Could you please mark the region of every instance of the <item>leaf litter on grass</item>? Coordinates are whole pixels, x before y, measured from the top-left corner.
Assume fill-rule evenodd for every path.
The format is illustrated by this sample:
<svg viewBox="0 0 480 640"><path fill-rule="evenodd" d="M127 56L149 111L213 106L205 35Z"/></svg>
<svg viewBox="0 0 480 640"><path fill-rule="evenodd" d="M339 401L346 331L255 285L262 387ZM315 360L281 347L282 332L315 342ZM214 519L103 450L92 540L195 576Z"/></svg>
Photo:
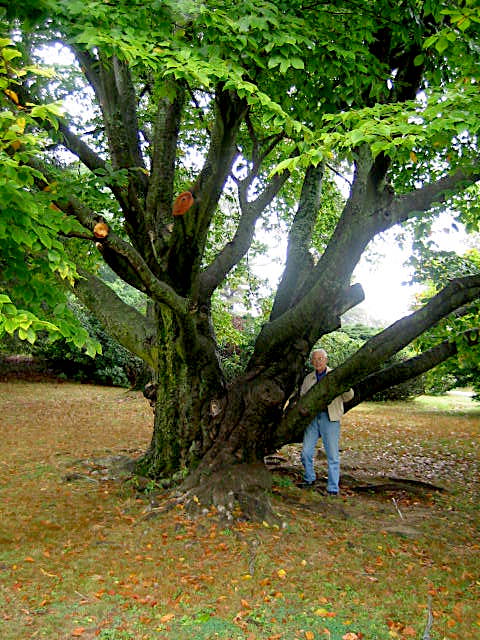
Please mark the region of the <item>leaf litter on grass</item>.
<svg viewBox="0 0 480 640"><path fill-rule="evenodd" d="M421 637L427 620L428 598L432 598L432 640L479 638L478 488L479 412L441 413L405 405L362 405L345 416L342 437L344 474L363 481L393 476L425 480L425 468L435 471L430 480L446 488L444 493L406 489L359 493L346 489L343 498L333 502L314 492L302 492L291 482L276 482L272 498L285 526L278 528L238 521L227 526L217 521L214 511L191 521L178 506L146 519L153 499L158 506L167 505L168 496L143 493L108 468L110 461L136 456L149 445L152 412L141 394L88 385L16 382L0 384L1 436L0 633L3 640L31 638L102 638L106 640L138 639L283 638L379 639ZM298 473L298 446L289 461ZM320 474L325 467L323 459L317 459Z"/></svg>

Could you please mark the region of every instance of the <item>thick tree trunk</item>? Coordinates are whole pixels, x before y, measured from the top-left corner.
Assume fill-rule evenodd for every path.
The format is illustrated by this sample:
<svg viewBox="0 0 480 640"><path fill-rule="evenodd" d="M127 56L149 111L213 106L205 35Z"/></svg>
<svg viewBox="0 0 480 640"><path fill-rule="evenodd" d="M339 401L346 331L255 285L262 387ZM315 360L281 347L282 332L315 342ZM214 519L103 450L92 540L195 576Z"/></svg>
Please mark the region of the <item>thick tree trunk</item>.
<svg viewBox="0 0 480 640"><path fill-rule="evenodd" d="M178 472L194 468L211 445L217 433L212 428L212 417L215 413L214 397L218 395L219 383L212 371L215 367L208 361L207 350L190 350L191 342L179 326L172 311L167 307L160 305L156 311L158 367L154 373L152 403L154 410L154 425L151 443L148 452L137 462L137 471L143 475L158 478L170 478Z"/></svg>

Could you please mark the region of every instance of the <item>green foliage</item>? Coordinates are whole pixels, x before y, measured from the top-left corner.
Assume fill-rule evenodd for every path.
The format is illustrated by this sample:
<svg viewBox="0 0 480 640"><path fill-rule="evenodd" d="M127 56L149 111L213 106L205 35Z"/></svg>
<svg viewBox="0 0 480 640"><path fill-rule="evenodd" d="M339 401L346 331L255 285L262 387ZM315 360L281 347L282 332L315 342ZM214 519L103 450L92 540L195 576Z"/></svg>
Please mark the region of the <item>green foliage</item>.
<svg viewBox="0 0 480 640"><path fill-rule="evenodd" d="M95 317L77 303L70 303L74 314L83 330L90 338L100 345L101 352L92 358L73 342L62 339L52 341L47 336L38 340L33 347L32 353L46 360L48 366L55 374L63 376L70 380L108 385L141 388L150 378L150 374L141 360L133 355L107 334Z"/></svg>
<svg viewBox="0 0 480 640"><path fill-rule="evenodd" d="M436 393L448 390L456 386L471 387L478 393L480 389L480 343L477 336L480 323L480 304L472 303L445 318L415 341L415 347L423 350L443 340L455 341L458 353L457 358L451 358L428 373L426 385L429 392ZM439 291L445 282L454 278L477 273L480 266L480 253L475 249L469 250L462 257L448 252L436 251L430 247L421 246L415 256L417 280L425 285L426 289L419 303L429 299Z"/></svg>
<svg viewBox="0 0 480 640"><path fill-rule="evenodd" d="M216 331L219 353L226 379L230 381L243 372L253 352L257 335L265 318L260 316L252 316L247 314L233 315L226 309L222 301L216 295L213 300L212 316Z"/></svg>
<svg viewBox="0 0 480 640"><path fill-rule="evenodd" d="M47 139L38 133L38 127L46 121L56 129L59 110L56 104L22 106L15 86L25 74L35 76L37 69L23 66L13 66L12 61L22 56L10 40L0 38L0 147L0 240L2 247L0 262L0 336L16 334L19 338L34 344L39 331L48 332L54 338L62 337L79 347L86 347L87 353L92 356L98 352L98 346L77 324L65 305L65 294L57 283L63 280L72 285L77 274L75 263L67 256L61 236L82 228L74 219L66 218L54 203L54 194L41 172L29 164L44 148Z"/></svg>
<svg viewBox="0 0 480 640"><path fill-rule="evenodd" d="M424 375L425 387L425 392L429 395L443 395L448 391L462 385L457 377L450 372L451 363L440 365L429 371Z"/></svg>
<svg viewBox="0 0 480 640"><path fill-rule="evenodd" d="M316 348L324 348L328 355L328 364L332 369L338 367L344 362L360 348L364 342L362 339L350 337L350 335L346 333L346 328L341 331L336 331L324 336L316 346Z"/></svg>

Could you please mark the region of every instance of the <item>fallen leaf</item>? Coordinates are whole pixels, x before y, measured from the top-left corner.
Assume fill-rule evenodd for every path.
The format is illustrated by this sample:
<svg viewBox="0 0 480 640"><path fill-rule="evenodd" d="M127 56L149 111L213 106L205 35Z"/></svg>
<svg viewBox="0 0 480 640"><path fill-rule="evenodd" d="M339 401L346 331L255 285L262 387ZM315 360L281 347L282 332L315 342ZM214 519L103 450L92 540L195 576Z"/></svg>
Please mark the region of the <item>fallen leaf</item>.
<svg viewBox="0 0 480 640"><path fill-rule="evenodd" d="M352 632L347 632L346 634L342 636L342 640L358 640L359 638L359 637L356 633Z"/></svg>
<svg viewBox="0 0 480 640"><path fill-rule="evenodd" d="M328 610L324 608L318 608L313 614L322 617L335 617L336 615L336 613Z"/></svg>
<svg viewBox="0 0 480 640"><path fill-rule="evenodd" d="M175 614L173 613L169 613L164 615L160 618L160 622L164 623L169 621L175 617Z"/></svg>
<svg viewBox="0 0 480 640"><path fill-rule="evenodd" d="M286 576L286 571L284 569L280 569L277 571L277 575L282 579L284 579Z"/></svg>
<svg viewBox="0 0 480 640"><path fill-rule="evenodd" d="M85 631L85 628L83 627L78 627L74 629L71 634L74 637L78 637L82 636Z"/></svg>
<svg viewBox="0 0 480 640"><path fill-rule="evenodd" d="M310 631L306 631L305 634L305 636L306 640L314 640L314 633Z"/></svg>

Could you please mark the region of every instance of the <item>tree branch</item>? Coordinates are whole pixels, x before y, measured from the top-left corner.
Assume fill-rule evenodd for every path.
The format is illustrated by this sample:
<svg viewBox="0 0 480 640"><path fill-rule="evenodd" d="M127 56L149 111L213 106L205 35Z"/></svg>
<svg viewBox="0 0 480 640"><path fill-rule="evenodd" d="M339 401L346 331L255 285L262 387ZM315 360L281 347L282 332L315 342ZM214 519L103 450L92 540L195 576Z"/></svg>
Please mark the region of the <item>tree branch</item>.
<svg viewBox="0 0 480 640"><path fill-rule="evenodd" d="M235 142L242 119L246 111L246 103L233 92L227 91L218 86L215 98L215 119L206 160L200 173L192 189L196 195L196 202L185 216L177 218L174 228L169 257L168 269L177 288L186 295L191 295L193 290L199 287L199 272L204 248L211 220L216 208L237 151ZM192 294L194 298L198 295L197 291Z"/></svg>
<svg viewBox="0 0 480 640"><path fill-rule="evenodd" d="M458 349L455 343L447 340L412 358L392 365L369 375L353 387L354 391L354 398L345 404L345 411L348 411L362 402L369 399L375 394L419 376L451 357L457 354Z"/></svg>
<svg viewBox="0 0 480 640"><path fill-rule="evenodd" d="M106 170L106 162L96 153L78 136L69 129L65 122L59 121L59 130L62 134L63 138L63 143L66 148L79 158L79 159L86 167L92 171L99 169Z"/></svg>
<svg viewBox="0 0 480 640"><path fill-rule="evenodd" d="M307 169L304 179L297 211L290 230L288 244L286 265L276 295L270 319L274 320L295 304L298 299L295 294L301 289L305 276L313 267L313 261L309 252L312 234L320 205L324 170L324 165L320 163L317 167L311 166Z"/></svg>
<svg viewBox="0 0 480 640"><path fill-rule="evenodd" d="M328 405L331 400L345 390L358 384L367 376L376 372L382 363L399 351L445 316L468 302L480 298L480 275L454 279L439 293L420 309L396 322L389 327L366 342L358 351L339 367L330 373L320 385L316 385L286 414L278 431L277 437L284 442L292 438L298 438L305 425L305 413L311 417L320 410Z"/></svg>
<svg viewBox="0 0 480 640"><path fill-rule="evenodd" d="M73 290L74 294L92 311L105 327L109 334L116 338L124 347L141 358L154 369L157 365L157 355L155 347L155 325L131 306L123 302L112 289L97 277L79 268L80 279L76 281Z"/></svg>
<svg viewBox="0 0 480 640"><path fill-rule="evenodd" d="M215 289L231 270L247 252L252 242L255 230L255 225L264 210L272 201L290 176L289 172L275 175L265 189L254 201L248 202L246 198L246 192L248 188L245 184L245 189L239 184L239 192L243 190L242 196L239 193L239 198L242 214L234 237L222 250L207 269L200 275L200 298L205 300L210 297Z"/></svg>
<svg viewBox="0 0 480 640"><path fill-rule="evenodd" d="M149 294L155 300L170 307L177 315L179 319L187 317L187 305L186 300L177 294L172 287L158 279L141 256L134 247L109 230L108 236L99 244L100 250L105 256L108 263L116 272L121 277L142 291ZM67 204L60 207L69 215L74 215L85 228L93 231L95 224L100 220L94 213L74 197L70 197ZM125 269L126 264L135 273L137 281L132 281ZM112 258L111 253L124 259L119 262L114 260L107 260Z"/></svg>
<svg viewBox="0 0 480 640"><path fill-rule="evenodd" d="M382 229L382 231L396 224L417 216L421 212L427 211L435 203L441 204L447 200L453 190L457 191L461 185L470 186L480 179L480 170L478 166L469 171L459 168L451 175L442 178L434 183L426 184L421 188L403 195L396 197L393 201L389 210L379 212L385 216L387 225Z"/></svg>
<svg viewBox="0 0 480 640"><path fill-rule="evenodd" d="M171 100L165 97L159 100L157 112L154 123L153 145L153 152L151 174L146 200L146 222L150 231L156 232L160 225L171 221L175 167L175 162L182 109L184 102L184 92L179 86L170 82L169 86L171 90L175 92L175 98Z"/></svg>

